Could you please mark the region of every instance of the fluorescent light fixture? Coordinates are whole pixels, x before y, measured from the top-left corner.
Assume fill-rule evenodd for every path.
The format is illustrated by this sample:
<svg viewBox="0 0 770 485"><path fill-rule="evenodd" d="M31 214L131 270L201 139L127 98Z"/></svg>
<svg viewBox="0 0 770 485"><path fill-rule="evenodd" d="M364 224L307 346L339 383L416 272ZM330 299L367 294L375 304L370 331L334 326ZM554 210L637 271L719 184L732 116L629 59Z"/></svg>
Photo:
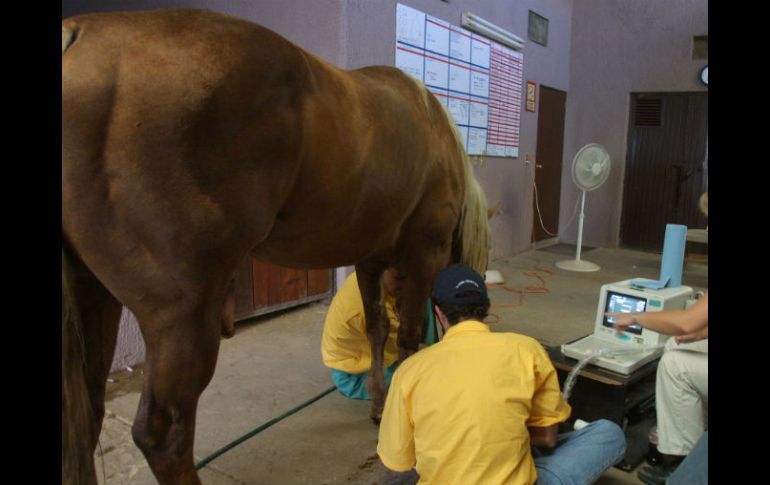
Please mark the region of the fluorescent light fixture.
<svg viewBox="0 0 770 485"><path fill-rule="evenodd" d="M470 30L494 40L515 50L523 50L524 46L524 40L508 31L501 28L469 12L462 13L462 26Z"/></svg>

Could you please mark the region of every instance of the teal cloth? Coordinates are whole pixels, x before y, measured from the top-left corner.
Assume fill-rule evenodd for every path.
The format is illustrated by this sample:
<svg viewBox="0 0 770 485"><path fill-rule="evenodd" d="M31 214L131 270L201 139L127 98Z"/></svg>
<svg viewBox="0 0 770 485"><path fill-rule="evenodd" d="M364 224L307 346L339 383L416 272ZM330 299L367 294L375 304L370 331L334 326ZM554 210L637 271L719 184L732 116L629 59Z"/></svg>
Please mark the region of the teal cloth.
<svg viewBox="0 0 770 485"><path fill-rule="evenodd" d="M335 369L331 369L331 377L333 382L341 394L351 399L362 400L371 400L366 388L366 380L369 372L355 374L351 374ZM433 310L432 300L428 299L423 323L422 344L431 345L438 341L435 317ZM389 386L392 379L393 374L400 363L396 362L389 367L383 365L386 386Z"/></svg>
<svg viewBox="0 0 770 485"><path fill-rule="evenodd" d="M333 368L331 372L332 381L341 394L351 399L362 400L371 400L366 388L366 380L369 372L354 374L350 374ZM393 375L399 363L395 362L392 366L383 368L385 377L386 386L389 386Z"/></svg>
<svg viewBox="0 0 770 485"><path fill-rule="evenodd" d="M433 309L433 301L429 298L426 304L426 310L424 318L423 334L422 343L428 345L432 345L438 341L438 335L437 333L435 315Z"/></svg>

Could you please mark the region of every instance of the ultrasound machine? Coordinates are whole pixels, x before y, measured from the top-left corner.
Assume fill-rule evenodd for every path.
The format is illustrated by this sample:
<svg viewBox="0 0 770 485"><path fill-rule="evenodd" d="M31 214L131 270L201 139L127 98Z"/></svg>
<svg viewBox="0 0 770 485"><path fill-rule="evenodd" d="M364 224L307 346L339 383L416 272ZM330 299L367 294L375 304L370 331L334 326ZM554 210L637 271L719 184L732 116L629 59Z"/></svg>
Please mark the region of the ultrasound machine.
<svg viewBox="0 0 770 485"><path fill-rule="evenodd" d="M671 288L647 288L637 285L641 279L628 280L606 284L601 287L593 334L587 336L574 342L562 345L561 350L564 355L578 360L593 357L591 363L597 366L627 375L647 363L659 358L662 354L664 345L669 336L633 324L623 333L614 330L614 318L605 316L605 312L617 312L630 313L685 309L693 297L693 289L684 285Z"/></svg>

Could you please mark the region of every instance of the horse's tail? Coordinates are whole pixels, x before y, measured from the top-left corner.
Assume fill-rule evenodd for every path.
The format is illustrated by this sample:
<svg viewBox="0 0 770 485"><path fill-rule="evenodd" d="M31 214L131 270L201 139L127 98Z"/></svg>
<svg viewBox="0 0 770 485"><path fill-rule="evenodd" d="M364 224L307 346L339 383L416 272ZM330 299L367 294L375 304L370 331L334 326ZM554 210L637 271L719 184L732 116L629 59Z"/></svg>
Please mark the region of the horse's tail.
<svg viewBox="0 0 770 485"><path fill-rule="evenodd" d="M94 415L86 383L85 372L85 347L82 334L82 326L73 285L71 268L67 252L63 245L62 250L62 484L96 484L91 441L94 431Z"/></svg>
<svg viewBox="0 0 770 485"><path fill-rule="evenodd" d="M460 146L464 157L465 189L465 194L462 212L458 228L459 256L460 261L470 266L483 276L487 268L491 239L488 219L486 198L478 182L475 177L468 157L464 147Z"/></svg>

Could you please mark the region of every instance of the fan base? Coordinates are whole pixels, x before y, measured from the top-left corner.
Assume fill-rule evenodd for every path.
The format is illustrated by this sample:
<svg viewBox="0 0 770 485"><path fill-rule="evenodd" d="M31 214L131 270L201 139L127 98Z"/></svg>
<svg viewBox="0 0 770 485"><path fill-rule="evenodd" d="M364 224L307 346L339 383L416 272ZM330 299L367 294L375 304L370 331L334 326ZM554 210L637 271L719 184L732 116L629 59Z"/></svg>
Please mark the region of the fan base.
<svg viewBox="0 0 770 485"><path fill-rule="evenodd" d="M575 260L566 260L560 261L555 263L555 266L560 269L571 271L588 272L598 271L601 267L593 263L588 261L573 259Z"/></svg>

